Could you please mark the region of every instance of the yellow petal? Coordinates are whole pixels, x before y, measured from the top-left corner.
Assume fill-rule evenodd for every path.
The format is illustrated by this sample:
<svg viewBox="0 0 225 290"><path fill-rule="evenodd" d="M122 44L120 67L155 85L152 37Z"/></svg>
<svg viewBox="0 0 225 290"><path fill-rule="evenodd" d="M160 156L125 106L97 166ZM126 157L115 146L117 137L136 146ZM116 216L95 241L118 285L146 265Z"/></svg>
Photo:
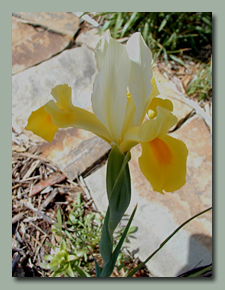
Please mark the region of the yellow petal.
<svg viewBox="0 0 225 290"><path fill-rule="evenodd" d="M154 191L159 191L157 192L163 193L163 191L170 192L177 190L185 184L186 180L186 162L188 151L185 144L181 141L167 135L160 138L157 138L151 141L152 142L141 143L142 149L142 154L139 160L139 165L142 172L146 178L151 184Z"/></svg>
<svg viewBox="0 0 225 290"><path fill-rule="evenodd" d="M109 143L111 143L112 139L112 138L107 130L104 126L97 118L94 114L87 111L78 107L74 107L72 112L65 111L61 110L53 100L50 100L45 106L45 110L50 114L52 121L57 127L62 128L73 127L82 129L93 132L95 134L99 136L103 139Z"/></svg>
<svg viewBox="0 0 225 290"><path fill-rule="evenodd" d="M51 93L52 95L58 103L60 108L61 108L66 111L71 112L74 110L74 106L72 105L71 94L71 87L70 87L66 84L62 85L59 85L52 89Z"/></svg>
<svg viewBox="0 0 225 290"><path fill-rule="evenodd" d="M150 99L152 99L156 97L156 96L160 94L159 89L157 83L158 83L156 78L154 75L151 80L152 87L152 91L150 97Z"/></svg>
<svg viewBox="0 0 225 290"><path fill-rule="evenodd" d="M153 98L149 106L148 111L147 113L150 119L152 119L156 117L157 115L156 107L159 106L166 109L170 111L173 111L173 103L168 99L163 99L155 97L156 98Z"/></svg>
<svg viewBox="0 0 225 290"><path fill-rule="evenodd" d="M49 142L51 142L53 139L58 129L58 127L53 123L49 114L45 111L45 107L43 106L37 110L32 112L28 120L28 125L24 128L31 131L35 134L39 136Z"/></svg>
<svg viewBox="0 0 225 290"><path fill-rule="evenodd" d="M154 119L151 119L146 121L140 126L139 135L141 142L149 142L158 137L166 135L168 131L172 126L176 124L177 121L177 117L175 116L168 110L159 106L156 107L157 115Z"/></svg>
<svg viewBox="0 0 225 290"><path fill-rule="evenodd" d="M120 147L123 152L127 152L130 151L131 148L137 145L140 141L138 131L139 133L139 127L135 126L128 129L123 138L121 144L120 142Z"/></svg>

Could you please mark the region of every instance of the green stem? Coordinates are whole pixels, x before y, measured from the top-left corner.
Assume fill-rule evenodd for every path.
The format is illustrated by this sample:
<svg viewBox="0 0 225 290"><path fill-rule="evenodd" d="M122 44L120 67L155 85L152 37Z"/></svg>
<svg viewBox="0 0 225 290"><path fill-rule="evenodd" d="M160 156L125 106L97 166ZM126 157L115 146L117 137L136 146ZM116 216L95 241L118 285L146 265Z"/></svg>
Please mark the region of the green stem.
<svg viewBox="0 0 225 290"><path fill-rule="evenodd" d="M136 205L132 213L124 231L113 253L110 260L104 267L101 272L100 277L109 277L113 271L114 268L117 260L117 258L121 249L123 243L125 239L129 229L134 217L137 207L137 205Z"/></svg>
<svg viewBox="0 0 225 290"><path fill-rule="evenodd" d="M113 235L114 231L118 224L121 220L125 212L129 205L131 196L131 184L129 168L128 163L131 158L130 152L123 153L119 147L115 144L112 149L109 155L107 167L106 186L107 184L107 194L109 203L103 226L101 239L100 244L100 251L105 265L109 263L112 255L113 243Z"/></svg>

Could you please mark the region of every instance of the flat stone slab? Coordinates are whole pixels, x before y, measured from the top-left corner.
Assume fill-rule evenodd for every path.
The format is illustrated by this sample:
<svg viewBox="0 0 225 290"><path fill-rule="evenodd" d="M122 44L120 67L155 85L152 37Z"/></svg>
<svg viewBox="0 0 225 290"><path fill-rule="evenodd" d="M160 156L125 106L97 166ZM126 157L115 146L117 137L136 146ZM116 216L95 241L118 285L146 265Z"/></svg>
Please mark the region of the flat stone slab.
<svg viewBox="0 0 225 290"><path fill-rule="evenodd" d="M84 44L90 48L94 50L96 46L99 41L103 36L104 34L101 35L97 32L100 31L96 28L89 30L82 32L84 33L79 34L77 38L76 37L76 42L78 45L82 45Z"/></svg>
<svg viewBox="0 0 225 290"><path fill-rule="evenodd" d="M187 182L181 190L163 195L152 190L151 186L139 170L138 159L141 153L140 145L132 149L132 159L130 162L130 168L132 184L132 199L127 213L130 215L136 203L139 205L132 225L139 227L137 231L134 235L136 239L130 239L129 248L134 253L142 260L146 259L150 254L154 252L165 239L180 225L188 219L198 213L212 206L212 156L211 137L202 119L198 116L191 119L182 127L172 135L184 141L189 149L189 154L187 164ZM192 269L198 266L202 266L212 262L212 213L210 211L197 218L187 225L172 238L163 249L160 250L156 255L147 265L150 271L154 276L161 277L175 277L184 272ZM106 165L84 179L86 183L98 209L103 212L106 211L108 203L106 193Z"/></svg>
<svg viewBox="0 0 225 290"><path fill-rule="evenodd" d="M14 15L21 18L25 21L29 23L47 28L49 30L65 35L69 36L72 40L79 28L79 18L73 14L72 13L64 12L16 12L12 14Z"/></svg>
<svg viewBox="0 0 225 290"><path fill-rule="evenodd" d="M60 52L64 49L69 45L70 41L67 37L58 34L52 33L46 30L34 28L33 26L26 24L22 23L20 19L13 17L12 20L12 74L18 73L32 66L42 62L50 58L54 55Z"/></svg>
<svg viewBox="0 0 225 290"><path fill-rule="evenodd" d="M177 117L179 121L181 119L183 118L189 114L192 110L193 108L184 103L186 102L185 101L178 92L174 83L165 78L157 68L156 66L153 70L161 86L161 97L163 98L167 98L171 100L173 104L174 109L174 113Z"/></svg>
<svg viewBox="0 0 225 290"><path fill-rule="evenodd" d="M111 146L107 143L98 137L93 135L92 133L74 128L65 129L58 132L54 140L50 143L45 142L38 147L43 156L44 156L50 160L59 167L62 172L70 179L73 180L80 175L88 174L96 168L106 158Z"/></svg>

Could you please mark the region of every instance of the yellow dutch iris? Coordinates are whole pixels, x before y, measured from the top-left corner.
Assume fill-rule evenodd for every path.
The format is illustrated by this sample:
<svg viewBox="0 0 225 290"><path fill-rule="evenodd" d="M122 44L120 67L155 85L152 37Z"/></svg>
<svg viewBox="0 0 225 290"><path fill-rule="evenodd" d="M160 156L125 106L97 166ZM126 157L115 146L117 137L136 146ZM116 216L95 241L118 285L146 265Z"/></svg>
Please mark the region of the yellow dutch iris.
<svg viewBox="0 0 225 290"><path fill-rule="evenodd" d="M141 142L142 154L139 160L140 169L152 185L153 189L160 192L177 190L185 184L186 168L186 160L188 152L184 143L167 135L168 130L177 122L177 118L170 112L174 109L170 100L163 100L157 97L159 93L155 78L151 66L152 59L151 52L145 43L140 33L133 34L127 43L126 47L115 40L108 33L103 40L98 43L95 52L98 74L93 85L92 101L93 113L77 107L73 106L71 99L71 89L67 84L59 85L52 89L51 93L55 100L50 101L30 115L26 128L51 143L58 128L75 127L90 131L97 135L110 144L116 143L123 152L127 152L134 146ZM147 115L149 120L144 120Z"/></svg>

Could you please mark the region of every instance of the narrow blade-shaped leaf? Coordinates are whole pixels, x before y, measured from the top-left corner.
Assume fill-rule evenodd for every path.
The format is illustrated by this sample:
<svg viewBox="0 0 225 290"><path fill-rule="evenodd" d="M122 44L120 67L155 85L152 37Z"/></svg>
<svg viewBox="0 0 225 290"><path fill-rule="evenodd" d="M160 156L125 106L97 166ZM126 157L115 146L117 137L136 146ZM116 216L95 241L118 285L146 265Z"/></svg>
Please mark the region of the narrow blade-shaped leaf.
<svg viewBox="0 0 225 290"><path fill-rule="evenodd" d="M111 274L113 270L116 263L116 261L122 246L127 234L134 217L137 207L137 205L136 205L129 220L125 229L114 251L110 260L104 267L102 270L100 277L109 277Z"/></svg>

